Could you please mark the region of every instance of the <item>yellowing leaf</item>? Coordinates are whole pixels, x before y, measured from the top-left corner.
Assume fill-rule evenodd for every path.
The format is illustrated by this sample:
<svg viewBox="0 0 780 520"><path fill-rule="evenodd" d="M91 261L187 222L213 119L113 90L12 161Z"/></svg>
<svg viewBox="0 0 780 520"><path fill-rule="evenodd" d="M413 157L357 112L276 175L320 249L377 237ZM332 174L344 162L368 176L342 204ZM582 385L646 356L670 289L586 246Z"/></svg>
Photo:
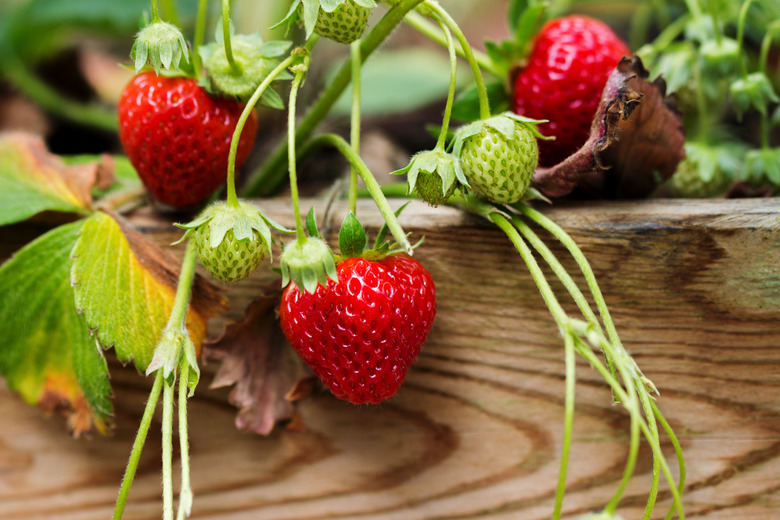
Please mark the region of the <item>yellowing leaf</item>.
<svg viewBox="0 0 780 520"><path fill-rule="evenodd" d="M2 133L0 137L0 226L24 220L43 211L57 211L84 214L89 214L92 200L91 193L93 186L110 184L111 168L102 168L99 162L68 166L58 157L48 152L42 139L36 135L23 133Z"/></svg>
<svg viewBox="0 0 780 520"><path fill-rule="evenodd" d="M103 433L106 429L106 422L112 413L107 367L94 339L90 335L82 317L76 312L70 280L70 253L76 241L83 222L79 221L56 228L27 245L0 268L0 347L0 370L6 379L10 388L20 393L23 399L49 413L57 412L68 416L71 429L76 434L88 431L94 426Z"/></svg>
<svg viewBox="0 0 780 520"><path fill-rule="evenodd" d="M71 281L75 290L76 306L83 314L89 327L94 330L101 344L106 347L114 347L120 360L133 360L139 370L144 371L152 360L154 349L168 320L173 304L180 265L177 259L150 239L139 233L115 216L96 211L84 224L80 237L73 250ZM191 303L187 316L187 325L198 352L205 334L208 318L225 308L225 300L215 287L198 277L193 288Z"/></svg>

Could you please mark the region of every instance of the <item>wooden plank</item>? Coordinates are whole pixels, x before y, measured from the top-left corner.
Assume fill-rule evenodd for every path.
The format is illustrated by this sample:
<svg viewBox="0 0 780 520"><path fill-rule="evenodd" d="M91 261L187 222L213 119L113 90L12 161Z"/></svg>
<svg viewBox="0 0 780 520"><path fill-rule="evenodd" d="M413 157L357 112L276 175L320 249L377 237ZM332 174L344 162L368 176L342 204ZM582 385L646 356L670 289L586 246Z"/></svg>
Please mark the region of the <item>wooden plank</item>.
<svg viewBox="0 0 780 520"><path fill-rule="evenodd" d="M562 341L529 275L506 238L488 223L450 208L431 209L413 202L400 219L406 230L427 238L416 254L436 279L439 311L433 333L399 394L379 407L353 407L322 393L306 400L300 407L307 431L277 431L266 438L239 432L233 426L234 409L226 402L226 391L207 390L208 373L190 407L195 519L547 519L551 513L562 433L563 379ZM780 199L723 201L645 201L587 204L558 204L543 211L569 231L590 259L626 346L660 390L659 406L678 432L687 457L688 477L684 498L688 518L769 520L780 513ZM112 368L117 428L113 437L74 441L65 435L62 421L45 419L5 389L0 390L0 519L105 519L109 516L150 382L130 368ZM575 431L564 518L576 518L608 501L622 472L627 449L628 417L611 403L609 394L596 373L579 363ZM151 519L161 517L158 421L142 458L126 519ZM627 519L640 518L650 477L649 452L646 448L619 512ZM240 313L269 277L266 271L230 289L232 308L212 330ZM166 221L144 211L131 220L162 243L170 243L179 233ZM262 208L282 223L293 224L286 201L261 201ZM364 224L375 230L380 218L367 201L358 209ZM664 518L670 493L662 491L654 518ZM563 249L549 242L564 260ZM669 443L664 447L674 467Z"/></svg>

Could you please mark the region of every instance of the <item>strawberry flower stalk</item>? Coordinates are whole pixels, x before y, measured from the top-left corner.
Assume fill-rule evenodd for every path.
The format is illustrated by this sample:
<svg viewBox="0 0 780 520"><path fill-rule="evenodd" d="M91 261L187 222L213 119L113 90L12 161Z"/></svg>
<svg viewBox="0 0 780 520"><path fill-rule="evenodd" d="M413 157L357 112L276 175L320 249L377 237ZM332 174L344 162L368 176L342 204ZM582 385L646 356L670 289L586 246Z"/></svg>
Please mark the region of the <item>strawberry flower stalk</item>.
<svg viewBox="0 0 780 520"><path fill-rule="evenodd" d="M449 89L445 107L443 120L437 143L433 150L418 152L412 159L409 165L393 173L398 174L407 174L408 189L410 194L415 193L424 201L434 207L446 202L453 194L459 184L468 188L468 182L464 174L459 158L446 152L445 146L449 128L450 117L454 99L457 75L457 55L451 32L439 17L435 17L445 37L449 54L451 71Z"/></svg>
<svg viewBox="0 0 780 520"><path fill-rule="evenodd" d="M182 56L189 63L187 44L182 33L179 28L160 19L156 0L152 0L151 4L152 10L152 18L150 24L140 31L136 37L134 44L131 50L131 57L134 61L136 73L140 71L147 63L151 63L155 73L159 74L162 69L171 70L178 69Z"/></svg>

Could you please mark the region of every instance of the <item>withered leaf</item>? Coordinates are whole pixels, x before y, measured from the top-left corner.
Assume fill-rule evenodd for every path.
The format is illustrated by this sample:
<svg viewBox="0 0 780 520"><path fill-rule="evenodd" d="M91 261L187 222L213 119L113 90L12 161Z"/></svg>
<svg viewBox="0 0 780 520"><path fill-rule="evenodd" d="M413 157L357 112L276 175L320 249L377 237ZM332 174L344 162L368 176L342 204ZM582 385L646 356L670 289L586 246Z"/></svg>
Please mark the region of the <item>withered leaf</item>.
<svg viewBox="0 0 780 520"><path fill-rule="evenodd" d="M239 409L235 422L238 429L263 434L269 434L277 423L295 418L295 407L287 396L293 387L300 387L297 383L304 373L302 364L287 345L276 318L276 309L278 305L280 291L278 281L273 287L269 287L249 305L242 320L228 325L220 337L204 345L204 357L220 359L221 364L210 387L216 388L234 385L229 395L230 402Z"/></svg>
<svg viewBox="0 0 780 520"><path fill-rule="evenodd" d="M639 198L648 196L659 183L673 174L677 165L685 157L684 146L685 138L681 114L675 109L674 98L665 96L666 86L661 78L651 83L639 57L632 59L624 58L610 76L603 92L601 102L593 123L588 141L574 154L559 164L548 168L540 168L535 172L533 185L546 195L556 197L567 195L577 186L602 198Z"/></svg>

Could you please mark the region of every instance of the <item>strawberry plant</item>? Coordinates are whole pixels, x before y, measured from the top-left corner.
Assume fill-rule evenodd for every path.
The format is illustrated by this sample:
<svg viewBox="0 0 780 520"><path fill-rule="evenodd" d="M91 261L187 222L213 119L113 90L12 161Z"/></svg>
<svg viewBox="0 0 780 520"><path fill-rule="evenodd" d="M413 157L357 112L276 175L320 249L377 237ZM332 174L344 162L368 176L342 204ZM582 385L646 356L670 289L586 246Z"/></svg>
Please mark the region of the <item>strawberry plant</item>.
<svg viewBox="0 0 780 520"><path fill-rule="evenodd" d="M116 504L114 518L122 518L155 409L162 399L163 519L188 517L194 505L189 473L187 404L198 384L208 319L226 309L224 291L274 262L272 250L279 245L277 298L260 298L249 307L245 322L231 325L218 341L224 348L258 322L281 329L293 350L336 397L354 404L380 403L395 396L432 330L437 308L434 278L413 254L424 242L405 233L387 197L414 196L433 206L449 204L483 218L507 236L537 286L562 339L565 381L563 439L552 518L561 518L573 429L577 357L599 373L630 418L625 472L603 510L587 518L613 518L639 460L643 440L651 453L652 473L643 518L650 518L664 477L673 503L668 515L683 518L684 463L679 442L656 401L657 390L624 347L589 262L568 234L538 209L538 203L570 194L637 198L666 190L718 194L740 182L752 189L775 191L780 184L780 155L772 144L772 126L778 122L776 78L769 63L778 24L766 22L776 10L772 2L685 2L683 20L669 23L660 11L655 34L632 51L606 24L585 16L562 16L561 5L519 0L508 3L513 40L486 42L486 54L476 52L448 10L431 0L296 0L264 26L286 29L285 40L265 41L259 33L235 34L229 0L222 1L214 41L205 43L208 0L200 0L191 41L185 35L172 2L164 3L165 17L152 0L150 19L136 36L129 56L136 71L119 96L116 117L95 106L85 110L38 85L25 66L23 39L15 30L0 38L0 49L10 50L3 73L62 116L118 133L124 155L61 159L28 134L0 134L0 224L9 225L45 213L68 217L0 266L0 320L10 341L0 349L0 370L11 388L31 403L49 402L52 395L67 403L72 432L109 431L112 411L104 350L113 346L116 356L154 379ZM394 172L406 181L382 186L360 154L363 65L400 24L407 24L447 48L447 97L432 149L413 150L408 165ZM349 208L338 236L339 255L319 230L313 209L302 217L298 169L324 148L334 150L350 164L349 180L333 189L347 197ZM135 228L123 214L128 202L140 205L148 193L155 209L175 218L185 250L181 261ZM712 129L727 112L708 108L726 91L736 118L752 115L759 121L759 147L738 143ZM349 55L318 92L307 91L323 37L348 46ZM290 230L268 218L255 197L279 193L286 186L296 229ZM385 222L372 249L355 214L358 197L370 197ZM316 133L350 85L349 139L335 133ZM177 412L181 472L178 512L174 512L173 455L174 408ZM286 127L274 140L258 115L259 108L284 111ZM676 480L660 447L665 434L675 449L680 477ZM573 257L579 272L570 274L548 244L552 240ZM253 149L264 147L260 162L244 180L237 178ZM474 84L458 92L459 55L467 65ZM266 434L274 427L275 417L254 430ZM21 28L22 14L0 23ZM299 118L299 92L309 105ZM748 37L761 40L757 54ZM198 259L206 272L196 274ZM555 278L548 280L542 262Z"/></svg>

